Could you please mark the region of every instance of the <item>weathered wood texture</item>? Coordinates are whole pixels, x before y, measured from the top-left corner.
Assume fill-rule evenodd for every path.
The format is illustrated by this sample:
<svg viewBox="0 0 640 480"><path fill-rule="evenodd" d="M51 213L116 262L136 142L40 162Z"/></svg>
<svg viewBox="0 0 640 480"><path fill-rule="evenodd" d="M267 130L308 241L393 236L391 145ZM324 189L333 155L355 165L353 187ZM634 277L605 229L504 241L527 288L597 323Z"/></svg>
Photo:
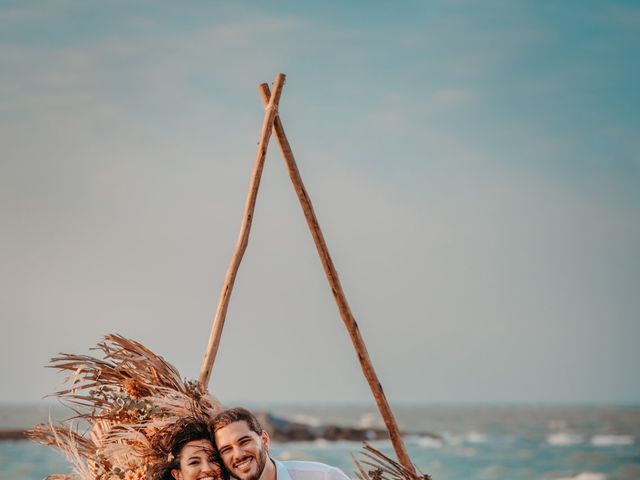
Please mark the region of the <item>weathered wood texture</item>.
<svg viewBox="0 0 640 480"><path fill-rule="evenodd" d="M353 316L349 306L313 208L312 204L301 177L291 148L286 136L279 115L273 125L277 139L284 157L287 168L313 238L342 319L347 329L365 377L369 385L387 429L396 454L401 464L410 471L415 472L403 441L396 421L373 366L358 326ZM261 84L259 88L262 95L263 102L267 105L271 103L271 95L267 84Z"/></svg>
<svg viewBox="0 0 640 480"><path fill-rule="evenodd" d="M213 322L212 328L201 367L199 379L200 386L203 391L207 390L213 366L218 349L227 311L237 272L247 246L262 172L274 121L277 115L277 110L285 79L285 74L278 74L274 83L274 94L267 103L253 171L249 186L240 231L232 258L227 270Z"/></svg>

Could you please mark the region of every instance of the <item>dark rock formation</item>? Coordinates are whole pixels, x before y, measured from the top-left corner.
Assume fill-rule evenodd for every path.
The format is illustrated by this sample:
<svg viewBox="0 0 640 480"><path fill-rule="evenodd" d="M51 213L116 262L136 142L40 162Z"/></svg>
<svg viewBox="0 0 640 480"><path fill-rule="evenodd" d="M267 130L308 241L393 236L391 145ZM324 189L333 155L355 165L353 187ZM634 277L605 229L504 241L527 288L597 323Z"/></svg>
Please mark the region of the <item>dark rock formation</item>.
<svg viewBox="0 0 640 480"><path fill-rule="evenodd" d="M323 439L329 441L366 441L387 439L388 435L386 429L372 428L362 428L333 425L320 425L316 426L290 421L262 411L256 415L262 425L269 433L272 440L279 442L312 441ZM0 440L27 440L22 430L0 430ZM440 438L435 434L421 434L435 438Z"/></svg>
<svg viewBox="0 0 640 480"><path fill-rule="evenodd" d="M0 441L7 440L28 440L25 436L25 432L22 430L0 430Z"/></svg>
<svg viewBox="0 0 640 480"><path fill-rule="evenodd" d="M315 426L301 423L293 422L274 416L268 413L259 413L257 416L261 424L269 433L272 439L279 442L302 441L313 441L321 439L329 441L368 441L382 439L387 439L388 435L386 429L368 428L362 428L332 425L323 425Z"/></svg>

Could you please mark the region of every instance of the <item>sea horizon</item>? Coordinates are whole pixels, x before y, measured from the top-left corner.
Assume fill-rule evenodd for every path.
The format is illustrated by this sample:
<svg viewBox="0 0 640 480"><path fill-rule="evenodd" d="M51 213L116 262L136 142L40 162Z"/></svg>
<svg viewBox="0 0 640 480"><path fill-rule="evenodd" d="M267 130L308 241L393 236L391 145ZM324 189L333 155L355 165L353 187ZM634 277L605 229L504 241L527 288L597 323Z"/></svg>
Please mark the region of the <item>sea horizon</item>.
<svg viewBox="0 0 640 480"><path fill-rule="evenodd" d="M418 468L438 480L465 480L471 478L486 480L514 479L567 480L631 480L640 478L640 407L619 405L483 404L394 405L394 411L410 456ZM287 419L312 425L327 424L341 424L368 428L384 426L373 402L337 406L319 402L300 402L294 405L281 402L241 403L257 411L265 411ZM33 480L40 479L49 474L69 472L69 466L59 453L53 449L25 441L8 440L0 442L0 478ZM360 450L362 443L353 441L329 441L320 439L307 442L274 442L271 455L280 460L314 460L338 466L353 478L354 465L351 456ZM0 403L0 429L28 427L40 421L47 421L51 406L52 417L62 418L70 412L62 405L49 400L34 404L16 404ZM393 456L390 442L380 439L373 445Z"/></svg>

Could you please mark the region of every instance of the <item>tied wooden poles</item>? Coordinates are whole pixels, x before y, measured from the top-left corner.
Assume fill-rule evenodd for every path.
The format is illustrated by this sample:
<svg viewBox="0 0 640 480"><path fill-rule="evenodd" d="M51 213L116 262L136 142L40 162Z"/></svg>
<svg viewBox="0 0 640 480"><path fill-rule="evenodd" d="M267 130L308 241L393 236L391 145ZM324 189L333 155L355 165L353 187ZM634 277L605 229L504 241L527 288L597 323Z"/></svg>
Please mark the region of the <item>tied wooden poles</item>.
<svg viewBox="0 0 640 480"><path fill-rule="evenodd" d="M225 277L204 358L201 367L199 380L201 389L206 392L208 385L213 365L218 349L230 298L238 269L247 246L259 186L267 149L277 112L279 102L285 79L285 74L278 74L274 83L274 94L266 104L266 109L264 118L253 171L249 186L240 230L235 249Z"/></svg>
<svg viewBox="0 0 640 480"><path fill-rule="evenodd" d="M396 454L400 463L411 472L416 472L407 452L394 416L372 364L358 326L352 314L318 222L309 196L302 181L292 150L286 136L280 118L276 116L273 126L279 144L292 182L304 213L341 316L350 336L364 375L369 385L387 429ZM271 103L271 95L267 84L261 84L259 88L263 101L267 105Z"/></svg>

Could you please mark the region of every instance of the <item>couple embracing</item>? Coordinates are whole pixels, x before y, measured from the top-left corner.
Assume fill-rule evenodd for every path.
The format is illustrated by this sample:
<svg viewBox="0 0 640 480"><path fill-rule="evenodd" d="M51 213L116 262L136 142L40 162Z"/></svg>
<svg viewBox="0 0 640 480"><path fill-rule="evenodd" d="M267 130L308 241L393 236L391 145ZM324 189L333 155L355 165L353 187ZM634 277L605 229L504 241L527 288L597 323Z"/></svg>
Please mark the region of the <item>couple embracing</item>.
<svg viewBox="0 0 640 480"><path fill-rule="evenodd" d="M270 441L269 434L263 429L254 415L244 408L230 408L219 413L212 419L184 418L172 427L169 434L159 435L155 449L161 454L163 461L156 463L149 473L148 480L227 480L231 479L242 480L350 480L340 469L322 463L302 461L277 461L269 456Z"/></svg>

